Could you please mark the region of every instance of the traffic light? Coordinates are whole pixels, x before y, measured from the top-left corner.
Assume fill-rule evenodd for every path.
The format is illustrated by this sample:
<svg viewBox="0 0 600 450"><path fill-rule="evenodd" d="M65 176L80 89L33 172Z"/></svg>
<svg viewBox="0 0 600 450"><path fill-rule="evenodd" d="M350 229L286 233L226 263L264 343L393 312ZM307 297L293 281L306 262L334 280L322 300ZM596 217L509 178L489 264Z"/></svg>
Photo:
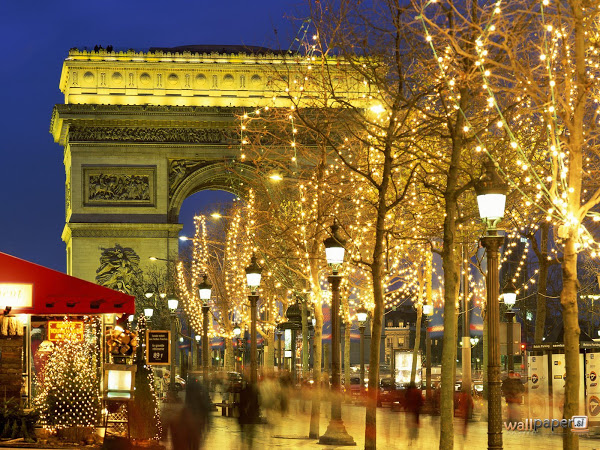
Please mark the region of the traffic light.
<svg viewBox="0 0 600 450"><path fill-rule="evenodd" d="M521 352L525 352L526 350L526 345L525 343L521 343L520 349L521 347Z"/></svg>

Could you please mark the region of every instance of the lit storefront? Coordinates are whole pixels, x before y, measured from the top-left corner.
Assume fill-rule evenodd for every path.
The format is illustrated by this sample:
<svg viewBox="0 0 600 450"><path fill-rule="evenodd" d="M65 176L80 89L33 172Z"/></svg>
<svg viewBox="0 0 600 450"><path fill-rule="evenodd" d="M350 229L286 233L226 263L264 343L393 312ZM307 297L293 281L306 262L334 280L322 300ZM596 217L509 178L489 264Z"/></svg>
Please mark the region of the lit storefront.
<svg viewBox="0 0 600 450"><path fill-rule="evenodd" d="M68 340L75 342L88 342L94 350L91 354L99 381L103 376L106 330L117 325L117 321L135 313L134 297L0 252L0 383L7 398L21 399L24 405L29 405L36 394L36 383L41 379L46 362L57 346ZM99 382L101 388L105 383Z"/></svg>

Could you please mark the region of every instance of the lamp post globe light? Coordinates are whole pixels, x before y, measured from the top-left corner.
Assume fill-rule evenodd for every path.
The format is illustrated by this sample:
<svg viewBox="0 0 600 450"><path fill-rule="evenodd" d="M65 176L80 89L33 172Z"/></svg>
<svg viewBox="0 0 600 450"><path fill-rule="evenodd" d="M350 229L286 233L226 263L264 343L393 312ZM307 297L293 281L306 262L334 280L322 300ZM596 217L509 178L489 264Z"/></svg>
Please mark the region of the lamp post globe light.
<svg viewBox="0 0 600 450"><path fill-rule="evenodd" d="M517 296L516 292L516 288L512 280L509 280L503 288L502 293L503 300L505 304L509 309L513 308L516 302L516 298Z"/></svg>
<svg viewBox="0 0 600 450"><path fill-rule="evenodd" d="M487 303L486 308L487 312L486 316L488 331L488 380L488 449L502 449L502 421L500 367L500 350L499 327L500 323L499 308L499 250L505 237L498 234L497 225L504 215L505 202L508 188L496 171L494 163L490 158L484 164L485 172L482 178L475 184L475 188L480 216L486 226L486 233L481 239L481 244L486 250L487 258L486 297Z"/></svg>
<svg viewBox="0 0 600 450"><path fill-rule="evenodd" d="M342 277L338 274L340 268L344 261L345 251L344 245L346 242L339 233L339 224L334 220L330 235L324 242L327 262L332 269L333 274L328 277L331 288L331 352L332 394L330 422L324 435L320 437L319 444L330 445L357 445L346 430L342 420L341 413L340 348L340 320L339 316L340 300L339 289Z"/></svg>
<svg viewBox="0 0 600 450"><path fill-rule="evenodd" d="M365 368L364 366L365 350L365 344L364 340L366 323L368 316L368 310L362 305L356 310L356 314L359 326L360 338L360 392L362 397L364 390Z"/></svg>
<svg viewBox="0 0 600 450"><path fill-rule="evenodd" d="M251 259L251 264L246 269L247 285L250 287L251 293L248 298L251 306L251 355L250 359L251 363L251 383L256 385L257 379L257 303L259 297L257 293L258 288L260 285L262 269L258 264L254 254Z"/></svg>
<svg viewBox="0 0 600 450"><path fill-rule="evenodd" d="M177 333L176 326L176 311L178 307L178 299L172 294L167 295L167 303L170 314L171 342L171 357L170 372L169 395L169 400L175 400L177 395L175 379L176 363L177 341L176 337Z"/></svg>
<svg viewBox="0 0 600 450"><path fill-rule="evenodd" d="M206 273L203 277L203 281L197 286L200 299L203 303L202 308L203 320L202 349L203 380L206 384L208 379L209 348L208 341L208 329L209 313L210 307L208 303L211 297L212 286L208 280Z"/></svg>

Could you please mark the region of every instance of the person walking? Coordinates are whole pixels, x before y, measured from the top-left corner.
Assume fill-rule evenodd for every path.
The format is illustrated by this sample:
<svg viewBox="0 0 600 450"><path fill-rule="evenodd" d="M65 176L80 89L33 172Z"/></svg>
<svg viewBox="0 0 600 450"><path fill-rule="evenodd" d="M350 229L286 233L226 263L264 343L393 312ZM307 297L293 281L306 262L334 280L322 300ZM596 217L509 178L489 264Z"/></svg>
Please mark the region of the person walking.
<svg viewBox="0 0 600 450"><path fill-rule="evenodd" d="M418 434L421 410L423 406L424 402L423 396L421 390L417 388L415 383L410 383L406 393L406 409L408 413L408 422L410 445L412 446L414 442L418 439Z"/></svg>
<svg viewBox="0 0 600 450"><path fill-rule="evenodd" d="M511 423L520 421L520 406L523 394L525 389L519 375L510 370L508 376L503 381L501 387L502 394L504 395L507 404L508 414L508 421Z"/></svg>
<svg viewBox="0 0 600 450"><path fill-rule="evenodd" d="M260 421L260 410L258 388L253 384L245 381L245 385L240 392L239 401L239 413L238 420L241 430L242 448L253 449L255 428Z"/></svg>

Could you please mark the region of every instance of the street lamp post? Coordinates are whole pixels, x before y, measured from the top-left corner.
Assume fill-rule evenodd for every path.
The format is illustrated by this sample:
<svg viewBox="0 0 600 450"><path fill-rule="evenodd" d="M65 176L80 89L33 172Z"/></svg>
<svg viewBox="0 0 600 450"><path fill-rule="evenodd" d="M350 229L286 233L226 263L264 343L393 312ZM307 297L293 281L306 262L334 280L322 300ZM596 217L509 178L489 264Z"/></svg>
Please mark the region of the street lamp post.
<svg viewBox="0 0 600 450"><path fill-rule="evenodd" d="M171 317L170 325L171 329L171 354L170 375L170 379L169 392L171 396L171 400L174 400L176 397L176 382L175 384L176 366L177 336L176 321L176 312L178 305L178 300L173 296L169 296L167 302Z"/></svg>
<svg viewBox="0 0 600 450"><path fill-rule="evenodd" d="M312 369L314 373L314 361L316 350L316 339L315 341L316 333L316 318L313 311L313 314L311 318L312 330L312 343L311 347L312 355Z"/></svg>
<svg viewBox="0 0 600 450"><path fill-rule="evenodd" d="M360 388L361 398L364 393L364 387L365 369L364 365L365 351L365 344L364 340L365 332L365 327L368 315L368 310L364 306L360 306L356 311L357 318L359 326L360 338Z"/></svg>
<svg viewBox="0 0 600 450"><path fill-rule="evenodd" d="M513 326L515 314L515 311L512 309L516 302L516 289L511 279L503 288L503 300L508 309L505 314L507 321L507 333L506 331L507 339L507 369L509 373L514 371L514 349L513 342L514 338L513 333Z"/></svg>
<svg viewBox="0 0 600 450"><path fill-rule="evenodd" d="M257 303L259 297L257 291L260 284L262 269L257 263L255 255L253 255L251 259L251 264L246 269L247 285L250 287L251 293L248 298L249 298L251 309L251 353L250 357L251 363L251 382L254 386L257 382Z"/></svg>
<svg viewBox="0 0 600 450"><path fill-rule="evenodd" d="M203 382L207 384L208 376L209 349L208 340L208 328L209 314L210 307L208 303L211 297L211 291L212 287L207 278L207 275L203 275L203 281L198 286L199 297L203 303L202 309L203 317L202 355L203 375Z"/></svg>
<svg viewBox="0 0 600 450"><path fill-rule="evenodd" d="M429 409L432 405L431 376L431 340L429 328L429 322L434 312L433 304L427 303L422 306L422 312L426 319L426 374L425 378L426 386L426 404Z"/></svg>
<svg viewBox="0 0 600 450"><path fill-rule="evenodd" d="M482 246L486 249L487 259L487 269L486 286L487 296L486 315L488 334L488 376L487 380L488 388L488 449L502 449L502 423L500 365L500 350L499 327L500 323L499 310L499 250L505 237L498 234L497 225L504 215L507 186L496 172L493 161L487 160L485 164L485 175L477 182L475 187L480 216L486 225L486 233L481 239Z"/></svg>
<svg viewBox="0 0 600 450"><path fill-rule="evenodd" d="M462 349L461 355L462 357L462 392L470 394L471 392L472 379L471 368L471 346L469 345L470 339L469 310L469 293L468 261L467 263L468 255L467 245L463 242L463 288L462 292L463 308L463 326Z"/></svg>
<svg viewBox="0 0 600 450"><path fill-rule="evenodd" d="M277 363L278 371L282 371L283 369L283 354L282 339L283 333L280 329L278 332L277 330L278 344L278 348Z"/></svg>
<svg viewBox="0 0 600 450"><path fill-rule="evenodd" d="M327 262L331 266L333 273L328 278L331 288L332 297L331 300L331 326L332 336L331 341L332 355L331 359L332 365L332 390L331 413L330 421L325 434L320 437L319 444L330 445L356 445L353 439L346 430L341 415L341 402L340 389L341 385L340 376L340 320L339 316L340 300L340 296L339 289L341 281L341 277L338 272L340 267L344 261L345 249L344 247L345 241L339 234L339 227L336 221L331 227L331 236L324 240Z"/></svg>
<svg viewBox="0 0 600 450"><path fill-rule="evenodd" d="M195 370L198 370L200 365L201 352L200 348L201 342L200 343L201 337L201 336L197 334L194 337L196 344L196 361Z"/></svg>
<svg viewBox="0 0 600 450"><path fill-rule="evenodd" d="M234 337L235 335L236 350L233 354L237 353L238 355L242 354L240 352L240 341L241 329L237 323L234 326L233 331ZM239 366L239 372L241 372L241 363ZM237 357L235 366L238 366L237 361Z"/></svg>

